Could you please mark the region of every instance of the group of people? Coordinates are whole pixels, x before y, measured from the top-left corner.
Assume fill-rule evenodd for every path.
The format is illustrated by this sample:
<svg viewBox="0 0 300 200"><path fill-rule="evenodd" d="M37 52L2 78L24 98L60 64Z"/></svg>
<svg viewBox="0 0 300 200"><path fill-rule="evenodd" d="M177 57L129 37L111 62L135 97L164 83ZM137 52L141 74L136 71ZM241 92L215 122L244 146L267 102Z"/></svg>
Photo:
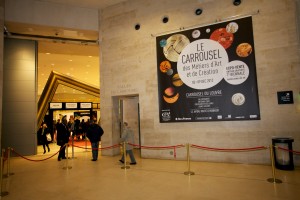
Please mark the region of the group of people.
<svg viewBox="0 0 300 200"><path fill-rule="evenodd" d="M60 148L58 156L58 161L61 161L62 159L66 159L66 155L65 155L67 144L71 135L72 129L68 125L67 116L63 116L61 123L57 123L56 128L56 140L57 144ZM92 118L91 122L86 131L86 136L89 140L91 144L92 152L92 161L97 161L98 157L99 143L100 145L101 138L104 132L101 126L97 122L97 118ZM126 142L126 155L129 154L131 160L130 164L135 166L136 162L133 152L133 146L128 143L134 144L134 135L132 130L126 121L123 124L123 130L122 135L119 142ZM48 152L50 152L49 143L46 136L51 131L47 127L46 123L43 123L41 127L38 132L38 137L39 135L40 142L43 146L44 154L46 153L46 147L48 148ZM119 161L124 164L124 153Z"/></svg>
<svg viewBox="0 0 300 200"><path fill-rule="evenodd" d="M92 118L91 123L88 127L86 131L86 135L91 143L92 151L92 161L97 161L98 157L98 154L99 144L101 140L101 136L105 133L104 132L101 126L97 124L97 118ZM66 147L66 145L69 141L69 136L70 138L72 129L68 127L67 117L65 115L62 119L62 123L58 124L57 127L57 136L56 141L57 139L57 145L59 145L60 149L58 157L58 162L62 159L66 159L65 151Z"/></svg>

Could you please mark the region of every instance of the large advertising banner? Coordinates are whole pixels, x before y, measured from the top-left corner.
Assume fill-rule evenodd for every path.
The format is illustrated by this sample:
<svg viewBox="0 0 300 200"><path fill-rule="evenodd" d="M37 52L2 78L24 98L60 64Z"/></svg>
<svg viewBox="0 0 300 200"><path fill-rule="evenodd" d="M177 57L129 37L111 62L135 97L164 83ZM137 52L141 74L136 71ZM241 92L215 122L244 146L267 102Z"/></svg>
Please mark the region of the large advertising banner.
<svg viewBox="0 0 300 200"><path fill-rule="evenodd" d="M191 29L175 33L160 36L156 37L157 55L158 88L160 123L176 122L190 122L213 121L238 120L260 120L260 115L257 85L255 57L252 21L252 16L243 18Z"/></svg>

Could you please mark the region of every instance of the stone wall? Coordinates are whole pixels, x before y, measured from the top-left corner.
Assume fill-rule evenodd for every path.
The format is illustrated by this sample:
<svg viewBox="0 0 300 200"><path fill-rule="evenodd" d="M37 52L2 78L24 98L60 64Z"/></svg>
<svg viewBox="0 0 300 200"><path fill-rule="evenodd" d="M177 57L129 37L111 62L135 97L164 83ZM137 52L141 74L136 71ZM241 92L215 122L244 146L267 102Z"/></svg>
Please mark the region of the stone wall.
<svg viewBox="0 0 300 200"><path fill-rule="evenodd" d="M292 136L295 140L294 149L300 150L300 132L299 98L300 80L299 75L300 71L299 58L299 42L297 28L296 2L292 0L244 0L240 6L232 6L232 1L194 0L145 0L141 1L135 0L130 0L102 10L100 18L101 73L101 121L106 133L102 141L104 146L115 143L117 139L114 129L115 119L112 110L116 109L112 97L136 94L139 96L140 109L141 145L156 146L165 146L190 143L203 146L223 148L238 148L262 146L270 146L272 136ZM200 26L237 16L253 15L253 21L258 88L261 116L261 120L253 121L233 121L186 123L159 123L158 94L158 89L156 65L156 44L154 36L166 32L179 30L184 27ZM215 152L192 149L190 157L194 160L224 162L259 163L270 163L268 150L263 151L236 153ZM174 157L169 150L152 150L142 149L142 156L146 158L154 158L173 159ZM293 90L295 103L288 105L277 105L277 92L286 90ZM177 159L185 159L186 153L185 147L177 150ZM198 16L194 14L195 8L203 8L203 13ZM169 16L169 23L161 23L164 16ZM141 28L135 31L135 25L139 23ZM300 158L295 155L295 161L299 164Z"/></svg>

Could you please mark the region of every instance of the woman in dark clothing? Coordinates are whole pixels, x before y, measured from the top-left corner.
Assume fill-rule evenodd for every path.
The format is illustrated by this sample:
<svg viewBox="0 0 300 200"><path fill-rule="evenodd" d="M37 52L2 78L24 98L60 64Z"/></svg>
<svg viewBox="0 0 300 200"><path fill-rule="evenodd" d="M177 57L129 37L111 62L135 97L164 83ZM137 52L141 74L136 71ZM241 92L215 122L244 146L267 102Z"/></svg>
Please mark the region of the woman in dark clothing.
<svg viewBox="0 0 300 200"><path fill-rule="evenodd" d="M58 124L57 127L57 145L61 146L60 147L60 150L58 156L58 161L60 161L62 159L66 159L65 153L66 145L64 144L67 144L69 140L70 134L67 124L67 120L65 115L62 119L62 123Z"/></svg>
<svg viewBox="0 0 300 200"><path fill-rule="evenodd" d="M43 123L39 130L38 131L39 142L42 146L43 144L44 153L45 155L46 151L45 147L49 148L48 149L48 152L50 152L50 149L48 143L50 142L47 139L46 134L48 134L49 133L50 135L50 131L47 127L46 123Z"/></svg>

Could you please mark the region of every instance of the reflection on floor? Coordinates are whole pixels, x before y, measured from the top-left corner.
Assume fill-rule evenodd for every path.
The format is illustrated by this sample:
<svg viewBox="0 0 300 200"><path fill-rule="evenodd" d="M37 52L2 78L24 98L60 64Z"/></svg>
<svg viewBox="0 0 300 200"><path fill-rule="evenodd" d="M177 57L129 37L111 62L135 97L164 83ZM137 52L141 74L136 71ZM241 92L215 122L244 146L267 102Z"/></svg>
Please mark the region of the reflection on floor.
<svg viewBox="0 0 300 200"><path fill-rule="evenodd" d="M128 169L122 169L122 164L119 162L120 156L111 157L107 156L100 156L98 161L94 162L91 161L91 150L76 148L74 150L75 158L58 162L56 156L40 162L29 161L19 157L14 157L10 159L10 173L15 173L7 178L3 178L2 191L10 193L2 198L6 200L30 200L35 199L48 200L52 199L61 200L89 200L94 199L117 200L180 200L184 199L189 200L254 200L298 200L300 195L300 168L290 171L276 170L276 177L284 182L280 184L271 183L266 180L272 177L272 166L237 164L198 162L191 162L191 171L195 172L195 175L183 175L187 168L187 161L169 160L143 159L139 157L139 153L136 152L137 165L132 166ZM59 149L56 144L50 144L51 151L44 154L41 146L39 146L38 155L28 157L36 161L47 158L56 153ZM4 163L4 176L7 171L6 163Z"/></svg>

